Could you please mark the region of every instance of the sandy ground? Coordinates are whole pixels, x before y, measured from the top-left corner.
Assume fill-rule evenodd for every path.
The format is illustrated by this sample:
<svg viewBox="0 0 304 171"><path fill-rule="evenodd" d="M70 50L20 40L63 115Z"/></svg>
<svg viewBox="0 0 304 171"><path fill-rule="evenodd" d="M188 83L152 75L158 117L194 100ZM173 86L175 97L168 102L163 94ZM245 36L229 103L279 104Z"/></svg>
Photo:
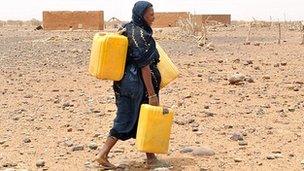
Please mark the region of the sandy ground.
<svg viewBox="0 0 304 171"><path fill-rule="evenodd" d="M283 29L283 41L281 45L277 44L277 28L252 28L251 45L244 45L248 28L236 27L234 28L222 28L209 32L209 50L204 47L198 47L196 39L177 29L164 29L156 31L155 36L182 73L177 80L161 91L161 103L173 107L175 114L169 153L158 157L171 164L170 170L304 170L304 46L299 44L301 32ZM0 169L12 168L34 170L99 170L92 161L104 141L112 124L115 113L114 96L110 81L97 80L88 74L88 63L93 32L34 31L30 28L8 28L0 28ZM136 150L134 140L117 143L110 155L110 159L114 164L124 166L126 170L146 170L143 163L146 156ZM229 79L237 72L246 78L240 85L229 84ZM45 162L43 167L37 168L36 163L41 161ZM195 146L192 152L186 150Z"/></svg>

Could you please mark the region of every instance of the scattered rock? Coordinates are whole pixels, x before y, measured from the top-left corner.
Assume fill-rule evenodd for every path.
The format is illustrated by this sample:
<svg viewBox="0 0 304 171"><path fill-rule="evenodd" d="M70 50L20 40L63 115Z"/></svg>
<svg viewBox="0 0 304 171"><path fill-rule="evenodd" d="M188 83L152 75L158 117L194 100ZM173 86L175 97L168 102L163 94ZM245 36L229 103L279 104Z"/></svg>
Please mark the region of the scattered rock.
<svg viewBox="0 0 304 171"><path fill-rule="evenodd" d="M245 146L249 144L245 141L239 141L239 145L241 146Z"/></svg>
<svg viewBox="0 0 304 171"><path fill-rule="evenodd" d="M203 111L204 115L205 113L207 117L212 117L216 115L215 113L208 111Z"/></svg>
<svg viewBox="0 0 304 171"><path fill-rule="evenodd" d="M0 145L4 144L5 142L6 144L6 140L0 140Z"/></svg>
<svg viewBox="0 0 304 171"><path fill-rule="evenodd" d="M72 147L72 151L80 151L84 150L84 146L82 145L76 145Z"/></svg>
<svg viewBox="0 0 304 171"><path fill-rule="evenodd" d="M283 66L286 66L287 64L287 62L281 62L282 67Z"/></svg>
<svg viewBox="0 0 304 171"><path fill-rule="evenodd" d="M195 147L194 149L193 147L192 155L195 156L211 156L215 155L215 152L211 149L208 147Z"/></svg>
<svg viewBox="0 0 304 171"><path fill-rule="evenodd" d="M65 145L68 147L72 147L74 145L72 141L68 140L64 142L64 146Z"/></svg>
<svg viewBox="0 0 304 171"><path fill-rule="evenodd" d="M260 44L261 43L258 42L254 43L254 46L260 46Z"/></svg>
<svg viewBox="0 0 304 171"><path fill-rule="evenodd" d="M245 76L241 74L237 74L239 73L232 75L228 80L230 84L235 84L235 85L243 83L244 79L245 81Z"/></svg>
<svg viewBox="0 0 304 171"><path fill-rule="evenodd" d="M88 146L90 149L95 150L99 147L98 146L95 142L90 142Z"/></svg>
<svg viewBox="0 0 304 171"><path fill-rule="evenodd" d="M276 158L273 154L271 154L266 157L268 160L272 160Z"/></svg>
<svg viewBox="0 0 304 171"><path fill-rule="evenodd" d="M231 140L235 141L239 141L244 140L242 133L239 132L235 132L235 134L234 132L230 138Z"/></svg>
<svg viewBox="0 0 304 171"><path fill-rule="evenodd" d="M182 149L181 148L180 153L189 153L193 151L193 148L189 147L186 147Z"/></svg>
<svg viewBox="0 0 304 171"><path fill-rule="evenodd" d="M237 162L242 162L244 160L240 158L234 158L234 161Z"/></svg>
<svg viewBox="0 0 304 171"><path fill-rule="evenodd" d="M249 76L245 78L245 82L246 81L249 83L254 83L254 81L252 77Z"/></svg>
<svg viewBox="0 0 304 171"><path fill-rule="evenodd" d="M207 43L206 49L210 51L214 51L215 50L215 46L211 43L209 43L208 45Z"/></svg>
<svg viewBox="0 0 304 171"><path fill-rule="evenodd" d="M184 125L192 123L195 121L193 118L191 118L187 119L175 120L174 122L179 125Z"/></svg>
<svg viewBox="0 0 304 171"><path fill-rule="evenodd" d="M246 60L244 63L244 65L248 65L253 64L253 60Z"/></svg>
<svg viewBox="0 0 304 171"><path fill-rule="evenodd" d="M265 75L261 77L263 78L261 79L266 79L264 80L269 79L270 79L270 76L269 75Z"/></svg>
<svg viewBox="0 0 304 171"><path fill-rule="evenodd" d="M25 143L30 143L31 142L30 138L24 138L23 141Z"/></svg>
<svg viewBox="0 0 304 171"><path fill-rule="evenodd" d="M260 67L259 66L255 66L254 69L256 70L260 70Z"/></svg>
<svg viewBox="0 0 304 171"><path fill-rule="evenodd" d="M289 107L288 110L290 112L295 112L295 108L293 107Z"/></svg>
<svg viewBox="0 0 304 171"><path fill-rule="evenodd" d="M197 132L199 129L197 127L193 127L195 128L192 128L192 132Z"/></svg>
<svg viewBox="0 0 304 171"><path fill-rule="evenodd" d="M279 153L274 153L276 154L273 154L275 158L282 158L283 156L283 155Z"/></svg>
<svg viewBox="0 0 304 171"><path fill-rule="evenodd" d="M44 167L45 165L45 161L42 159L38 159L36 162L36 166L39 167Z"/></svg>

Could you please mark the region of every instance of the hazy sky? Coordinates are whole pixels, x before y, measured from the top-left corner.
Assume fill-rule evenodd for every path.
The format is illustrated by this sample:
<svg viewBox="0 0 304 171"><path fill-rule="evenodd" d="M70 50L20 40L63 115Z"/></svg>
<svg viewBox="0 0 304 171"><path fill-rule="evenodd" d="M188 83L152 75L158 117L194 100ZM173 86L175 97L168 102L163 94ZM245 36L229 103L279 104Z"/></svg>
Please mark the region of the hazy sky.
<svg viewBox="0 0 304 171"><path fill-rule="evenodd" d="M273 20L304 20L304 0L150 0L154 5L155 11L165 12L166 11L187 11L198 14L232 14L232 20L252 20L252 17L262 20L269 20L271 15ZM42 18L42 10L101 10L105 11L105 19L108 19L112 17L116 17L122 20L130 20L132 7L137 0L7 0L1 2L0 9L0 20L16 19L27 20L34 18L41 20Z"/></svg>

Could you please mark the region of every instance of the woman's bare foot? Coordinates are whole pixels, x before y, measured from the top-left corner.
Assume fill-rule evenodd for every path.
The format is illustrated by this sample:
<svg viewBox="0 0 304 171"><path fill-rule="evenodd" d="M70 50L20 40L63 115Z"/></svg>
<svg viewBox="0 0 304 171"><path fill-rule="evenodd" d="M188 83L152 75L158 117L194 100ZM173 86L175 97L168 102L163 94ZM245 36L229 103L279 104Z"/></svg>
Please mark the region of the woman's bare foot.
<svg viewBox="0 0 304 171"><path fill-rule="evenodd" d="M116 168L116 166L110 163L107 157L104 156L99 154L95 159L96 162L101 166L108 169L112 169Z"/></svg>
<svg viewBox="0 0 304 171"><path fill-rule="evenodd" d="M115 169L116 167L115 165L111 164L108 160L108 155L113 146L115 145L118 140L117 138L112 137L108 137L104 145L99 153L96 157L94 161L95 161L101 166L107 169Z"/></svg>
<svg viewBox="0 0 304 171"><path fill-rule="evenodd" d="M156 154L151 153L147 153L147 159L146 163L148 168L152 168L165 167L170 167L170 165L165 162L158 159L157 158L155 155Z"/></svg>

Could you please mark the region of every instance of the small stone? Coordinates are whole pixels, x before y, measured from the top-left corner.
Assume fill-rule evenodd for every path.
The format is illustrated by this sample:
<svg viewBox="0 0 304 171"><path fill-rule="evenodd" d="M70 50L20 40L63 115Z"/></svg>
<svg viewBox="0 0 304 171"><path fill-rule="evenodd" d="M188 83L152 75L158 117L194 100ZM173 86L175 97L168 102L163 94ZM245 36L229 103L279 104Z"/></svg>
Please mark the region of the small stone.
<svg viewBox="0 0 304 171"><path fill-rule="evenodd" d="M64 144L68 147L72 147L73 146L73 142L69 140L65 141Z"/></svg>
<svg viewBox="0 0 304 171"><path fill-rule="evenodd" d="M98 146L95 142L90 142L88 146L90 149L95 150L99 147Z"/></svg>
<svg viewBox="0 0 304 171"><path fill-rule="evenodd" d="M215 113L207 111L202 112L205 113L207 117L212 117L216 115Z"/></svg>
<svg viewBox="0 0 304 171"><path fill-rule="evenodd" d="M266 157L268 160L272 160L276 158L273 154L271 154Z"/></svg>
<svg viewBox="0 0 304 171"><path fill-rule="evenodd" d="M44 167L45 165L45 161L42 159L38 159L36 162L36 166L39 167Z"/></svg>
<svg viewBox="0 0 304 171"><path fill-rule="evenodd" d="M295 112L295 108L293 107L289 107L288 110L290 112Z"/></svg>
<svg viewBox="0 0 304 171"><path fill-rule="evenodd" d="M22 141L25 143L30 143L31 142L30 138L26 138Z"/></svg>
<svg viewBox="0 0 304 171"><path fill-rule="evenodd" d="M93 110L93 113L97 113L97 114L102 112L99 110Z"/></svg>
<svg viewBox="0 0 304 171"><path fill-rule="evenodd" d="M209 43L208 45L207 43L206 49L211 50L209 51L214 51L215 50L215 46L211 43Z"/></svg>
<svg viewBox="0 0 304 171"><path fill-rule="evenodd" d="M7 140L0 140L0 145L4 144L6 141Z"/></svg>
<svg viewBox="0 0 304 171"><path fill-rule="evenodd" d="M229 138L234 141L243 140L243 136L242 133L238 132L234 132L236 133L233 133L231 137Z"/></svg>
<svg viewBox="0 0 304 171"><path fill-rule="evenodd" d="M246 60L244 63L244 65L248 65L253 64L253 61L251 60Z"/></svg>
<svg viewBox="0 0 304 171"><path fill-rule="evenodd" d="M297 86L295 86L293 90L295 91L299 91L300 88Z"/></svg>
<svg viewBox="0 0 304 171"><path fill-rule="evenodd" d="M254 43L254 46L260 46L260 44L261 43L258 42Z"/></svg>
<svg viewBox="0 0 304 171"><path fill-rule="evenodd" d="M203 132L199 131L194 133L198 136L199 136L203 134Z"/></svg>
<svg viewBox="0 0 304 171"><path fill-rule="evenodd" d="M264 80L269 79L270 79L270 76L266 75L265 75L261 77L263 78L261 79L266 79Z"/></svg>
<svg viewBox="0 0 304 171"><path fill-rule="evenodd" d="M80 151L84 150L84 146L82 145L77 145L73 147L72 146L72 151Z"/></svg>
<svg viewBox="0 0 304 171"><path fill-rule="evenodd" d="M197 147L193 149L192 154L194 156L211 156L215 155L215 152L211 149L208 147Z"/></svg>
<svg viewBox="0 0 304 171"><path fill-rule="evenodd" d="M239 145L241 146L245 146L249 144L245 141L239 141Z"/></svg>
<svg viewBox="0 0 304 171"><path fill-rule="evenodd" d="M234 161L237 162L242 162L244 160L240 158L234 158Z"/></svg>
<svg viewBox="0 0 304 171"><path fill-rule="evenodd" d="M252 77L248 77L244 79L246 80L244 81L247 81L249 83L254 83L254 81Z"/></svg>
<svg viewBox="0 0 304 171"><path fill-rule="evenodd" d="M99 137L103 134L99 133L95 133L93 137L95 138L98 137Z"/></svg>
<svg viewBox="0 0 304 171"><path fill-rule="evenodd" d="M65 102L65 104L64 102L62 106L65 108L67 107L71 107L75 106L69 103L70 102Z"/></svg>
<svg viewBox="0 0 304 171"><path fill-rule="evenodd" d="M260 67L259 66L255 66L254 69L256 70L260 70Z"/></svg>
<svg viewBox="0 0 304 171"><path fill-rule="evenodd" d="M276 158L282 158L283 156L283 155L279 153L276 153L272 155Z"/></svg>
<svg viewBox="0 0 304 171"><path fill-rule="evenodd" d="M73 129L72 128L68 128L67 131L68 132L72 132Z"/></svg>
<svg viewBox="0 0 304 171"><path fill-rule="evenodd" d="M286 66L287 64L287 62L281 62L282 67L283 66Z"/></svg>
<svg viewBox="0 0 304 171"><path fill-rule="evenodd" d="M245 42L244 45L250 45L252 43L250 42Z"/></svg>
<svg viewBox="0 0 304 171"><path fill-rule="evenodd" d="M245 76L241 74L237 74L239 73L232 75L228 80L230 84L238 84L242 83L245 79Z"/></svg>
<svg viewBox="0 0 304 171"><path fill-rule="evenodd" d="M304 160L303 161L302 159L301 164L304 165Z"/></svg>
<svg viewBox="0 0 304 171"><path fill-rule="evenodd" d="M192 128L192 132L196 132L200 129L197 128Z"/></svg>
<svg viewBox="0 0 304 171"><path fill-rule="evenodd" d="M274 64L274 67L279 67L280 65L281 64L278 63Z"/></svg>
<svg viewBox="0 0 304 171"><path fill-rule="evenodd" d="M193 151L193 148L189 147L186 147L182 149L181 148L180 153L189 153Z"/></svg>
<svg viewBox="0 0 304 171"><path fill-rule="evenodd" d="M284 109L280 109L275 112L279 113L284 113Z"/></svg>

